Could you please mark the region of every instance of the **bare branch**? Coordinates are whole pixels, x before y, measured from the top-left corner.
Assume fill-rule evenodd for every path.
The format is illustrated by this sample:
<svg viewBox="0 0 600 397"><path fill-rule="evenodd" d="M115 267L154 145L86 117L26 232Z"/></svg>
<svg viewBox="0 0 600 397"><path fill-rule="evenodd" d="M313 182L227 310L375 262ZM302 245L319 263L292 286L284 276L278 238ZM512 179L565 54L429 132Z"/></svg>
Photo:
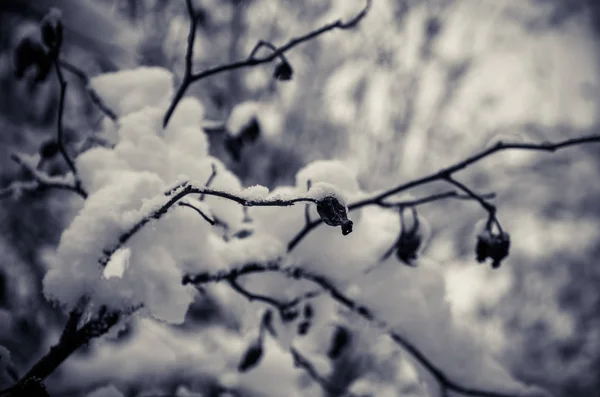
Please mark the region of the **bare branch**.
<svg viewBox="0 0 600 397"><path fill-rule="evenodd" d="M61 154L71 171L75 180L75 187L82 197L86 198L87 194L81 185L74 162L69 155L64 144L63 129L62 122L64 111L67 84L63 76L60 65L58 61L54 61L54 69L55 69L60 88L57 122L57 143Z"/></svg>
<svg viewBox="0 0 600 397"><path fill-rule="evenodd" d="M487 211L489 215L489 219L493 221L496 225L500 233L503 233L503 230L499 221L496 215L497 207L490 203L481 196L462 183L458 181L448 174L445 178L445 180L454 185L466 193L471 197L479 202L483 208Z"/></svg>
<svg viewBox="0 0 600 397"><path fill-rule="evenodd" d="M198 208L188 202L180 202L179 205L181 206L190 208L194 210L204 219L210 224L214 226L216 223L213 219L209 218L205 213Z"/></svg>
<svg viewBox="0 0 600 397"><path fill-rule="evenodd" d="M191 84L208 77L221 73L258 65L268 63L281 56L288 51L300 44L311 40L322 34L332 30L339 29L345 30L355 27L367 14L371 6L371 0L367 0L364 8L354 17L350 20L346 22L338 20L306 34L292 39L285 44L279 47L271 48L273 50L271 54L260 58L254 56L259 47L269 45L264 41L260 41L252 52L250 57L244 60L212 67L198 73L193 73L192 69L193 49L194 40L196 29L196 20L190 0L186 0L191 21L190 30L188 38L188 45L186 53L186 62L183 80L174 97L163 119L163 127L166 127L177 105Z"/></svg>
<svg viewBox="0 0 600 397"><path fill-rule="evenodd" d="M555 142L533 143L506 143L500 142L494 146L473 155L463 160L424 177L413 180L372 196L348 205L348 211L350 212L370 205L385 206L384 201L387 198L410 189L440 180L446 180L454 174L483 159L497 152L508 150L526 150L546 152L553 152L565 148L588 143L595 143L600 142L600 134L591 134L577 138L573 138ZM317 219L306 225L288 244L288 252L294 249L303 238L312 230L321 224L323 220ZM460 188L464 191L469 188L461 184Z"/></svg>
<svg viewBox="0 0 600 397"><path fill-rule="evenodd" d="M80 79L84 86L93 103L108 117L112 120L116 122L118 118L117 114L113 110L108 107L94 89L90 86L90 79L88 75L83 71L81 69L65 60L61 59L58 61L60 66Z"/></svg>

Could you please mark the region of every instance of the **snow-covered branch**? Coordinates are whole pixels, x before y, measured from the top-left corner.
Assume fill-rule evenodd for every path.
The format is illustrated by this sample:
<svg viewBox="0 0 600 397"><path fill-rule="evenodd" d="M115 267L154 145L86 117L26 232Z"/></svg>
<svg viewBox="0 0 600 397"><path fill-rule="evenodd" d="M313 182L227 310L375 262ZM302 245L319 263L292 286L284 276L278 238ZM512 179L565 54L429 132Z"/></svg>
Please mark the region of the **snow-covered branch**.
<svg viewBox="0 0 600 397"><path fill-rule="evenodd" d="M518 397L517 395L502 393L474 388L459 383L450 378L415 345L397 332L390 330L390 326L383 320L378 318L368 307L362 305L346 296L332 281L323 276L298 267L282 267L277 262L267 264L251 263L228 271L212 273L208 272L185 276L182 281L185 284L199 285L227 280L236 280L240 277L258 273L267 273L274 272L281 273L292 279L310 281L329 293L337 303L363 318L372 324L385 331L396 344L409 353L417 361L432 374L442 388L469 396L490 397ZM277 308L281 307L281 303L269 298L260 300ZM246 292L242 294L249 299L255 299L257 296Z"/></svg>

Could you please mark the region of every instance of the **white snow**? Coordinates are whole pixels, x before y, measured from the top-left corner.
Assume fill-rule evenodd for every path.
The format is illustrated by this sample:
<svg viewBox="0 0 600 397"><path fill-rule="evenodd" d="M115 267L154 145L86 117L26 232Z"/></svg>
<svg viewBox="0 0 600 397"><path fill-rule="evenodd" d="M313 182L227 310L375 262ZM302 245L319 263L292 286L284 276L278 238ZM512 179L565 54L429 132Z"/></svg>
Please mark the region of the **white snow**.
<svg viewBox="0 0 600 397"><path fill-rule="evenodd" d="M127 70L104 74L91 78L90 85L105 103L120 116L135 112L149 106L164 106L171 97L173 93L173 76L171 72L166 69L157 67L140 67L135 69Z"/></svg>
<svg viewBox="0 0 600 397"><path fill-rule="evenodd" d="M243 102L235 106L232 110L230 115L227 120L226 125L226 129L231 136L238 136L241 132L250 122L254 118L258 119L258 113L260 106L257 102L251 101L246 101L248 102Z"/></svg>

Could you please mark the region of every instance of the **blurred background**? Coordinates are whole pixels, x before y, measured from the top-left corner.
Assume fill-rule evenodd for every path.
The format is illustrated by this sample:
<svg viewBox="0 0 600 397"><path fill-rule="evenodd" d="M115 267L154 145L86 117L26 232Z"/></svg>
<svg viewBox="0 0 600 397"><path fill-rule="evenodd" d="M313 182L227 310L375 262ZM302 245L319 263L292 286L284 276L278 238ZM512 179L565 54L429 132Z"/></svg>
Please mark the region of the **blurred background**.
<svg viewBox="0 0 600 397"><path fill-rule="evenodd" d="M356 171L365 190L378 189L427 174L500 140L540 142L578 136L598 130L600 97L600 3L591 0L374 0L370 13L355 30L330 32L286 54L295 74L290 82L273 80L273 64L219 75L200 81L187 92L202 99L208 120L225 121L235 106L251 100L259 103L260 140L243 149L239 159L233 159L225 148L223 132L210 133L211 149L249 186L257 183L272 187L293 182L296 171L311 160L340 158ZM600 146L588 145L553 153L500 153L459 174L458 179L477 190L496 192L500 220L512 236L511 254L498 271L476 263L474 252L476 228L485 215L476 204L448 200L421 208L432 227L432 237L424 255L440 263L446 273L448 297L458 318L480 332L496 355L518 379L543 386L559 397L600 396L600 275L596 265L600 252L600 183ZM27 176L9 159L12 150L33 153L54 136L59 89L54 78L36 85L14 79L10 53L19 37L52 6L65 9L65 58L92 76L107 71L144 65L166 67L181 79L189 22L182 0L5 0L0 6L0 187ZM21 373L46 350L48 336L57 334L65 316L45 302L40 290L48 251L57 246L60 235L82 202L70 192L39 191L1 200L0 213L0 344L7 347ZM244 58L259 39L267 40L277 45L335 19L352 17L364 4L357 0L194 0L200 15L194 61L196 70ZM100 128L101 114L88 99L80 81L70 76L65 117L66 138L71 149ZM189 313L199 322L225 322L224 309L204 302ZM52 174L65 173L66 167L58 156L45 161L43 169ZM68 373L49 381L49 386L78 396L77 385L60 387Z"/></svg>

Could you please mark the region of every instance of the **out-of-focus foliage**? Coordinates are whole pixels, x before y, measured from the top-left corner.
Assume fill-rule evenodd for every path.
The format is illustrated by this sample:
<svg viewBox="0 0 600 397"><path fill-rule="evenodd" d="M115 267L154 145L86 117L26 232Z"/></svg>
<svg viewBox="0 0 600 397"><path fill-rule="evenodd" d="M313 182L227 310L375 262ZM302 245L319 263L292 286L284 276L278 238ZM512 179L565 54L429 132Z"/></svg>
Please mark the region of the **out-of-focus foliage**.
<svg viewBox="0 0 600 397"><path fill-rule="evenodd" d="M272 80L274 65L236 71L202 81L189 91L203 101L208 119L225 120L237 104L250 100L259 102L262 139L244 149L238 163L229 156L221 133L210 134L211 148L245 183L272 186L293 181L293 175L308 160L340 156L355 166L364 187L379 188L435 170L499 139L541 141L575 136L598 127L599 71L596 3L587 1L463 0L412 1L376 0L370 14L355 31L337 32L308 43L287 55L295 73L289 83ZM498 192L499 216L512 236L511 254L500 272L476 264L473 250L478 221L483 218L480 209L468 203L448 201L430 206L423 212L433 225L433 237L425 254L447 265L447 281L456 313L482 333L519 378L548 386L558 396L596 396L600 387L597 375L600 364L598 293L598 192L593 182L599 177L598 148L574 148L559 154L500 154L460 176L474 188ZM0 293L0 345L28 347L12 349L15 362L24 368L46 344L41 336L60 319L40 296L43 248L55 245L78 200L67 193L46 192L3 204ZM195 0L203 12L195 47L195 70L246 57L258 39L280 43L331 20L352 15L362 5L360 1ZM12 43L3 42L0 58L1 110L0 164L3 184L20 176L8 157L12 149L33 152L53 133L57 102L57 85L53 81L34 87L13 79L7 50ZM142 32L138 63L167 67L182 77L188 22L183 2L163 0L105 1ZM392 359L372 349L358 334L351 350L333 371L341 384L372 368L373 382L394 378ZM66 119L69 143L92 132L99 115L74 79L69 87ZM74 46L66 56L91 75L106 69ZM219 310L198 304L197 317L206 318ZM65 170L59 160L47 166ZM407 386L406 396L417 393Z"/></svg>

